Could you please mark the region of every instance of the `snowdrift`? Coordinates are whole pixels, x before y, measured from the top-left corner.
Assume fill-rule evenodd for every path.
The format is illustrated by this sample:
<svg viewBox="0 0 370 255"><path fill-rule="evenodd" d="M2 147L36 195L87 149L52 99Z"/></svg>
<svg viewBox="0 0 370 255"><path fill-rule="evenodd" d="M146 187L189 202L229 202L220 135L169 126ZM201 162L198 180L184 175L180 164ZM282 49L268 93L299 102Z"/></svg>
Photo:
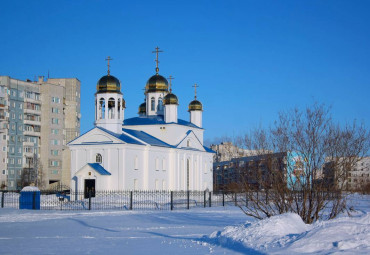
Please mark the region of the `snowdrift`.
<svg viewBox="0 0 370 255"><path fill-rule="evenodd" d="M326 221L320 221L310 225L305 224L302 220L299 215L292 213L287 213L251 223L247 221L244 225L226 227L223 231L214 232L207 238L220 245L228 247L236 246L254 250L271 254L302 254L306 253L323 254L340 252L344 252L350 254L370 254L370 214L366 213L356 217L342 217L337 219Z"/></svg>

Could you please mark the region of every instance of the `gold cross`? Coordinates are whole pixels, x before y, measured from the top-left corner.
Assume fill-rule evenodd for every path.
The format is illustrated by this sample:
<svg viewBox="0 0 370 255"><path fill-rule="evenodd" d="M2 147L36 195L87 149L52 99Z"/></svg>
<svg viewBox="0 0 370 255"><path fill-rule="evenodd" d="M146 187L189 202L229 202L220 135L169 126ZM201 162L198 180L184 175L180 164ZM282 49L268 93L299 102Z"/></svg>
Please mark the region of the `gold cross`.
<svg viewBox="0 0 370 255"><path fill-rule="evenodd" d="M158 75L159 70L158 65L159 64L158 55L159 52L164 52L160 50L159 49L158 45L155 49L156 50L151 52L154 53L156 53L156 58L155 63L156 61L156 72Z"/></svg>
<svg viewBox="0 0 370 255"><path fill-rule="evenodd" d="M108 71L107 70L108 73L108 77L110 74L110 60L114 60L109 56L105 59L107 61Z"/></svg>
<svg viewBox="0 0 370 255"><path fill-rule="evenodd" d="M196 92L197 87L198 87L200 86L195 83L192 87L196 88L195 89L195 100L197 97L197 90Z"/></svg>
<svg viewBox="0 0 370 255"><path fill-rule="evenodd" d="M172 80L175 79L175 78L170 75L167 79L171 82L169 84L170 92L171 94L172 92Z"/></svg>

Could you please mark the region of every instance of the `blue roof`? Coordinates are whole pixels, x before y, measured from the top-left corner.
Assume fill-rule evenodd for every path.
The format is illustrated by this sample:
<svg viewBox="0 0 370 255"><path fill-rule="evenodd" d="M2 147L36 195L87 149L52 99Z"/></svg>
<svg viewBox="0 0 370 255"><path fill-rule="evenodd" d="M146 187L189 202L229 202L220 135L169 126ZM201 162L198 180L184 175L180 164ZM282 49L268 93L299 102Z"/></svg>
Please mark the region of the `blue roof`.
<svg viewBox="0 0 370 255"><path fill-rule="evenodd" d="M133 136L150 145L164 147L174 148L174 147L152 136L145 132L136 130L128 129L121 129L125 132Z"/></svg>
<svg viewBox="0 0 370 255"><path fill-rule="evenodd" d="M96 127L104 131L126 143L133 144L144 145L144 144L133 138L125 134L118 134L103 128L99 127Z"/></svg>
<svg viewBox="0 0 370 255"><path fill-rule="evenodd" d="M157 116L149 116L135 117L127 119L124 120L124 126L127 125L158 125L171 124L175 124L192 127L195 128L201 128L187 121L180 119L179 118L177 123L173 122L169 123L166 123L164 120L163 116L159 115Z"/></svg>
<svg viewBox="0 0 370 255"><path fill-rule="evenodd" d="M111 175L111 173L110 173L105 169L98 163L89 163L87 164L100 174L103 175Z"/></svg>
<svg viewBox="0 0 370 255"><path fill-rule="evenodd" d="M206 152L212 153L216 153L216 152L209 148L205 146L203 146Z"/></svg>

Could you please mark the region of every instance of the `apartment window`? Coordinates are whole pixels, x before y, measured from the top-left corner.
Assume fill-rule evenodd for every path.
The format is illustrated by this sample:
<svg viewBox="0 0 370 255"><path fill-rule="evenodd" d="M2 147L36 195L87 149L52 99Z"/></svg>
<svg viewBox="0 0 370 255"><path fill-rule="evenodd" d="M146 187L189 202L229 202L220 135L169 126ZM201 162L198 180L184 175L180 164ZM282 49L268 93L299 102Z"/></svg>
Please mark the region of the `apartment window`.
<svg viewBox="0 0 370 255"><path fill-rule="evenodd" d="M23 109L23 104L21 102L19 105L19 109Z"/></svg>
<svg viewBox="0 0 370 255"><path fill-rule="evenodd" d="M40 100L40 94L35 93L35 98L36 100Z"/></svg>
<svg viewBox="0 0 370 255"><path fill-rule="evenodd" d="M6 140L6 135L3 135L3 140Z"/></svg>
<svg viewBox="0 0 370 255"><path fill-rule="evenodd" d="M22 164L22 159L20 158L18 159L17 160L17 164L20 165Z"/></svg>
<svg viewBox="0 0 370 255"><path fill-rule="evenodd" d="M51 150L51 155L56 156L60 155L59 154L59 150Z"/></svg>
<svg viewBox="0 0 370 255"><path fill-rule="evenodd" d="M59 134L59 130L57 129L53 129L52 128L51 133L56 135Z"/></svg>
<svg viewBox="0 0 370 255"><path fill-rule="evenodd" d="M22 148L20 147L18 147L18 153L21 153L22 152Z"/></svg>
<svg viewBox="0 0 370 255"><path fill-rule="evenodd" d="M14 187L14 181L10 181L10 187Z"/></svg>
<svg viewBox="0 0 370 255"><path fill-rule="evenodd" d="M52 170L51 173L55 175L59 174L59 170Z"/></svg>
<svg viewBox="0 0 370 255"><path fill-rule="evenodd" d="M22 137L20 136L18 136L17 139L18 142L22 142Z"/></svg>
<svg viewBox="0 0 370 255"><path fill-rule="evenodd" d="M2 174L5 175L6 175L6 170L2 170Z"/></svg>
<svg viewBox="0 0 370 255"><path fill-rule="evenodd" d="M60 103L60 98L56 97L52 97L52 102L55 103Z"/></svg>
<svg viewBox="0 0 370 255"><path fill-rule="evenodd" d="M52 109L52 113L59 113L59 109L58 108L54 108L54 106Z"/></svg>
<svg viewBox="0 0 370 255"><path fill-rule="evenodd" d="M16 91L14 90L11 91L12 96L16 97L14 96L16 96Z"/></svg>
<svg viewBox="0 0 370 255"><path fill-rule="evenodd" d="M22 118L22 114L19 114L19 120L22 120L23 116Z"/></svg>
<svg viewBox="0 0 370 255"><path fill-rule="evenodd" d="M11 118L14 119L15 119L15 113L11 113Z"/></svg>
<svg viewBox="0 0 370 255"><path fill-rule="evenodd" d="M11 129L14 130L15 130L15 126L14 122L11 126Z"/></svg>
<svg viewBox="0 0 370 255"><path fill-rule="evenodd" d="M14 147L9 147L10 153L14 153ZM13 160L13 165L14 163L14 158Z"/></svg>
<svg viewBox="0 0 370 255"><path fill-rule="evenodd" d="M60 141L58 140L51 140L51 145L59 145L60 143Z"/></svg>
<svg viewBox="0 0 370 255"><path fill-rule="evenodd" d="M59 119L57 118L52 118L52 124L58 124L59 123Z"/></svg>
<svg viewBox="0 0 370 255"><path fill-rule="evenodd" d="M11 142L15 142L15 136L10 136L10 140Z"/></svg>
<svg viewBox="0 0 370 255"><path fill-rule="evenodd" d="M52 160L51 162L50 160L50 165L53 166L59 166L59 161Z"/></svg>
<svg viewBox="0 0 370 255"><path fill-rule="evenodd" d="M15 162L14 158L10 158L10 164L14 164ZM12 170L10 171L13 171L13 175L14 173L14 171Z"/></svg>

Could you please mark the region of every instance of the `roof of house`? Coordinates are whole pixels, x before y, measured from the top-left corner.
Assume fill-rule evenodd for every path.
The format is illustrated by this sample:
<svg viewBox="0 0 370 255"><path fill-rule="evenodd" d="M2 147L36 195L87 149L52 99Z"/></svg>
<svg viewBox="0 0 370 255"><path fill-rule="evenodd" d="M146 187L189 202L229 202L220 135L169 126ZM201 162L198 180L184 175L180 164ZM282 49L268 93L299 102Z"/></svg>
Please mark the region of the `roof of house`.
<svg viewBox="0 0 370 255"><path fill-rule="evenodd" d="M128 129L121 129L125 132L133 136L150 145L155 146L166 147L171 148L175 148L175 147L164 142L163 141L156 138L143 131Z"/></svg>
<svg viewBox="0 0 370 255"><path fill-rule="evenodd" d="M97 172L102 175L111 175L111 173L107 171L104 167L100 166L102 165L98 163L89 163L87 164L91 167Z"/></svg>
<svg viewBox="0 0 370 255"><path fill-rule="evenodd" d="M123 124L128 126L133 125L159 125L172 124L176 124L190 127L202 129L190 122L180 119L179 118L177 123L173 122L169 123L166 123L164 120L163 116L159 115L157 116L147 116L135 117L127 119L124 120Z"/></svg>

